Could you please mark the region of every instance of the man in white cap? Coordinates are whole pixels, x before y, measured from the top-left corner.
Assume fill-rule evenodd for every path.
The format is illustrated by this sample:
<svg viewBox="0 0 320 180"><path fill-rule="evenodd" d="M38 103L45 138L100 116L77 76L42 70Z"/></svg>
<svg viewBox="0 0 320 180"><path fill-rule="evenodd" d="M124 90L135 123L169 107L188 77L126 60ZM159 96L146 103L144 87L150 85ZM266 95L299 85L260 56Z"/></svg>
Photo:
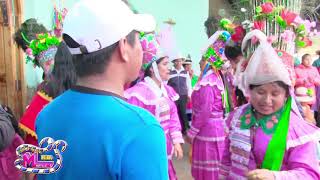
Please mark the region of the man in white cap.
<svg viewBox="0 0 320 180"><path fill-rule="evenodd" d="M187 103L191 96L192 92L191 81L190 77L188 73L183 67L183 62L185 59L181 54L177 54L176 56L171 58L174 65L173 70L170 71L170 78L168 82L168 85L174 88L174 90L178 93L180 97L179 98L176 102L177 107L180 121L182 129L182 133L184 134L187 132L185 131L189 129L189 124L188 119L186 113L186 107Z"/></svg>
<svg viewBox="0 0 320 180"><path fill-rule="evenodd" d="M74 64L78 78L77 85L54 100L39 114L36 124L36 131L39 140L45 137L50 137L56 140L65 140L69 145L62 155L63 159L63 168L54 174L46 175L39 175L38 179L44 179L48 180L55 179L63 180L78 179L86 180L97 179L119 179L126 180L157 179L168 180L166 148L164 133L160 125L152 115L143 109L128 104L123 97L124 85L134 80L138 75L142 62L142 49L139 40L139 32L150 32L155 30L155 22L153 16L134 14L122 0L80 0L69 12L65 19L64 26L63 38L73 56Z"/></svg>

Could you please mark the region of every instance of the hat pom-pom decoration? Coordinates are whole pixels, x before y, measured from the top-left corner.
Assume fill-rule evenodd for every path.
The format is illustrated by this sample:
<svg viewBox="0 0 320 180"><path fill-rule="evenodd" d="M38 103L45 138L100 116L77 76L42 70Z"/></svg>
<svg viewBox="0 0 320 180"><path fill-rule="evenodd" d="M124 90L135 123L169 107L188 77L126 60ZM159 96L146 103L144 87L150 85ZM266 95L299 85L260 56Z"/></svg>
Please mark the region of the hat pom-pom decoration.
<svg viewBox="0 0 320 180"><path fill-rule="evenodd" d="M37 34L35 39L30 42L30 44L26 50L26 63L32 62L36 67L37 63L36 56L38 60L42 58L43 53L54 48L58 47L61 41L60 39L59 39L55 36L53 36L47 33L43 33L45 34Z"/></svg>
<svg viewBox="0 0 320 180"><path fill-rule="evenodd" d="M230 35L228 32L224 31L219 37L207 50L204 56L206 59L211 65L217 69L221 69L224 63L224 61L222 57L224 56L224 50L226 42L229 40L231 36Z"/></svg>
<svg viewBox="0 0 320 180"><path fill-rule="evenodd" d="M222 29L231 33L235 32L234 31L235 26L236 27L231 20L227 19L228 18L224 18L220 20L219 24Z"/></svg>

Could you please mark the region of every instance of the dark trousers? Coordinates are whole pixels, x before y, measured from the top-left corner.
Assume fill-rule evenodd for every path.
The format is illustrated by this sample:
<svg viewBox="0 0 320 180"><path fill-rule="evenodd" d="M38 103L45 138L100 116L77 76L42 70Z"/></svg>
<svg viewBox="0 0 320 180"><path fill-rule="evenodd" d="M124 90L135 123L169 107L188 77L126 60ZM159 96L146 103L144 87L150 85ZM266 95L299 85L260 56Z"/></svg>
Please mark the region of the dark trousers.
<svg viewBox="0 0 320 180"><path fill-rule="evenodd" d="M189 128L189 126L188 119L186 113L186 105L188 100L188 96L186 95L181 95L179 99L176 102L176 104L178 112L179 117L182 130L182 132L184 135Z"/></svg>
<svg viewBox="0 0 320 180"><path fill-rule="evenodd" d="M319 110L317 111L315 111L314 114L316 122L316 126L319 127L320 127L320 117Z"/></svg>

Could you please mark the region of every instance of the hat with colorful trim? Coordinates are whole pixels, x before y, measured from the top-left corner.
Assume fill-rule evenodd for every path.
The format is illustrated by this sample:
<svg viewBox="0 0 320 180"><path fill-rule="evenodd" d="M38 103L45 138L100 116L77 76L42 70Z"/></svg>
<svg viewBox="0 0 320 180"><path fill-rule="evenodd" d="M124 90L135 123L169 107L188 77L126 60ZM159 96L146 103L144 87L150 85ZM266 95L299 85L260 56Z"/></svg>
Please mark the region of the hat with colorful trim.
<svg viewBox="0 0 320 180"><path fill-rule="evenodd" d="M203 56L211 66L215 67L217 69L221 69L221 68L225 61L224 62L225 57L224 52L226 43L230 40L230 33L226 31L218 31L212 35L209 39L205 49L206 49L203 54L205 54Z"/></svg>

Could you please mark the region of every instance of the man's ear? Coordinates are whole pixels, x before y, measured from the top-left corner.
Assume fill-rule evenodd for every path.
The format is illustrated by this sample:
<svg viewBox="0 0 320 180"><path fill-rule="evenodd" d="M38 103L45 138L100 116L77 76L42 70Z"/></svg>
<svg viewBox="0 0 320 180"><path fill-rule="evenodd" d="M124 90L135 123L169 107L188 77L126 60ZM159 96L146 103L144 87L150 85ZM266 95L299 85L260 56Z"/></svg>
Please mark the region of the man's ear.
<svg viewBox="0 0 320 180"><path fill-rule="evenodd" d="M128 47L130 46L126 38L122 38L124 39L120 39L119 42L119 55L123 61L124 60L126 62L130 61L129 60L129 51L128 53L129 48Z"/></svg>

